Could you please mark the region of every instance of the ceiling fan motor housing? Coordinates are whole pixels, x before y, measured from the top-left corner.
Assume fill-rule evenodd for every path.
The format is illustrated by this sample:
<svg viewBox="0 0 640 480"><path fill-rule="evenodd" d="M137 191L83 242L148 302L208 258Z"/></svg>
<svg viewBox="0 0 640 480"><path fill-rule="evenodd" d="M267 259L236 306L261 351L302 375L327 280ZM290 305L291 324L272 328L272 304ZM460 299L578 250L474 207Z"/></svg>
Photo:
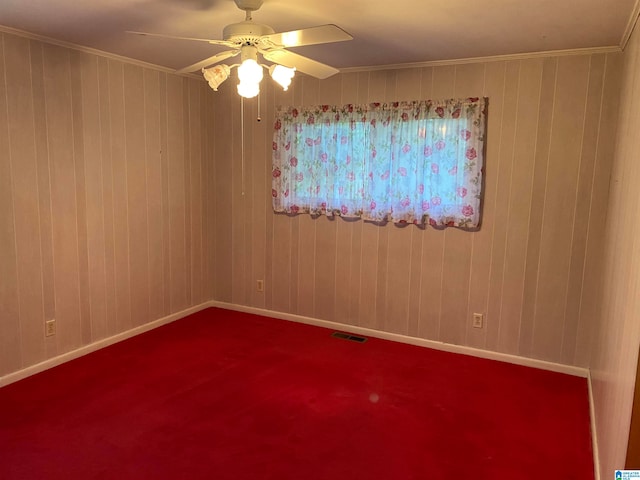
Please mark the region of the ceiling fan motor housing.
<svg viewBox="0 0 640 480"><path fill-rule="evenodd" d="M238 8L242 10L249 11L253 11L257 10L262 6L263 2L263 0L234 0Z"/></svg>
<svg viewBox="0 0 640 480"><path fill-rule="evenodd" d="M261 36L273 34L274 30L270 26L255 23L251 21L245 21L228 25L223 29L223 36L224 40L242 44L254 44L258 42Z"/></svg>

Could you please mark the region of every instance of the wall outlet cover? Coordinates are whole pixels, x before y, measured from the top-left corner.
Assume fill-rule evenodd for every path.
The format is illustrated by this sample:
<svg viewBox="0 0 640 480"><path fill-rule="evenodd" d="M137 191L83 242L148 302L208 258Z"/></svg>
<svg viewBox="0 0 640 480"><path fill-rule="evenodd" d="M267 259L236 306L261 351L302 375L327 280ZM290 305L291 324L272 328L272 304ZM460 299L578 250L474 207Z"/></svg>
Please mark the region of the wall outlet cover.
<svg viewBox="0 0 640 480"><path fill-rule="evenodd" d="M56 329L55 319L52 319L45 322L45 336L49 337L55 335Z"/></svg>

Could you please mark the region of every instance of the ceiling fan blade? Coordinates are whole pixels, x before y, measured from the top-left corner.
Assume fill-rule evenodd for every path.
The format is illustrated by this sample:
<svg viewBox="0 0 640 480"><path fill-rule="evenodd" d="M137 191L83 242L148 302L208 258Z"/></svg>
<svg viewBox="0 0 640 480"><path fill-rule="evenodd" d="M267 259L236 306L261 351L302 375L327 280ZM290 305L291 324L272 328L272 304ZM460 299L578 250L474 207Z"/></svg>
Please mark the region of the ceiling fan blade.
<svg viewBox="0 0 640 480"><path fill-rule="evenodd" d="M177 36L146 32L132 31L128 31L125 33L137 34L135 35L146 36L163 38L172 39L205 42L216 45L222 45L231 47L236 45L234 43L222 40L217 40L198 38Z"/></svg>
<svg viewBox="0 0 640 480"><path fill-rule="evenodd" d="M263 56L269 61L283 65L290 68L295 67L297 70L319 79L325 79L339 72L339 70L335 68L308 58L298 54L284 50L271 50L263 52Z"/></svg>
<svg viewBox="0 0 640 480"><path fill-rule="evenodd" d="M238 55L240 52L240 50L230 50L219 53L208 58L198 62L192 65L188 66L176 71L176 73L186 73L193 72L197 71L231 57Z"/></svg>
<svg viewBox="0 0 640 480"><path fill-rule="evenodd" d="M290 47L304 46L325 43L339 42L353 39L353 37L338 26L331 24L318 26L299 30L265 35L261 39L271 41L275 46Z"/></svg>

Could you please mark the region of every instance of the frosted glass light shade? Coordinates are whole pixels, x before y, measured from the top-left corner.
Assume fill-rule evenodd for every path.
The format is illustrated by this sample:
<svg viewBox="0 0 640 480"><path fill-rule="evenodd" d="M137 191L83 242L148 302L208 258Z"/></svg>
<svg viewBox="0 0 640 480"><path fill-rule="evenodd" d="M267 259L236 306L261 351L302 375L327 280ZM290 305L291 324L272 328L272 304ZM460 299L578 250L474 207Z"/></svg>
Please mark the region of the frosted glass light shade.
<svg viewBox="0 0 640 480"><path fill-rule="evenodd" d="M262 68L255 60L251 59L245 59L242 63L238 68L238 76L241 84L245 82L259 84L263 77L263 73Z"/></svg>
<svg viewBox="0 0 640 480"><path fill-rule="evenodd" d="M208 69L203 68L202 70L204 77L208 82L209 86L215 91L217 91L220 84L224 82L228 77L230 73L230 66L223 64L217 65Z"/></svg>
<svg viewBox="0 0 640 480"><path fill-rule="evenodd" d="M244 82L240 82L237 87L238 93L241 96L245 98L253 98L259 94L259 83Z"/></svg>
<svg viewBox="0 0 640 480"><path fill-rule="evenodd" d="M249 58L244 60L238 68L238 77L240 81L237 87L239 95L246 98L252 98L258 95L259 91L259 85L263 77L263 71L261 66L252 58Z"/></svg>
<svg viewBox="0 0 640 480"><path fill-rule="evenodd" d="M295 74L295 68L290 68L280 65L275 64L269 68L269 72L274 81L281 85L284 91L286 91L291 83L292 79Z"/></svg>

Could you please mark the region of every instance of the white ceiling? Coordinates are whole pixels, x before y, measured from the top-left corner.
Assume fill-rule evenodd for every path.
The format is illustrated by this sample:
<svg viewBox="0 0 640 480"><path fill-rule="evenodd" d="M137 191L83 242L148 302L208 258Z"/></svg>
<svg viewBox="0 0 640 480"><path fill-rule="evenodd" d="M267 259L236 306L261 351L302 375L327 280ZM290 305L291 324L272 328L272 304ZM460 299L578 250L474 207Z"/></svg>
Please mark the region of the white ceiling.
<svg viewBox="0 0 640 480"><path fill-rule="evenodd" d="M267 24L279 32L329 23L337 24L354 36L354 41L297 48L296 52L339 68L383 65L592 47L619 46L634 12L637 0L357 0L265 0L262 8L254 14L254 21ZM239 11L232 0L0 0L0 25L176 69L188 65L225 49L203 43L128 35L125 30L137 30L183 36L221 39L224 25L244 20L244 12Z"/></svg>

